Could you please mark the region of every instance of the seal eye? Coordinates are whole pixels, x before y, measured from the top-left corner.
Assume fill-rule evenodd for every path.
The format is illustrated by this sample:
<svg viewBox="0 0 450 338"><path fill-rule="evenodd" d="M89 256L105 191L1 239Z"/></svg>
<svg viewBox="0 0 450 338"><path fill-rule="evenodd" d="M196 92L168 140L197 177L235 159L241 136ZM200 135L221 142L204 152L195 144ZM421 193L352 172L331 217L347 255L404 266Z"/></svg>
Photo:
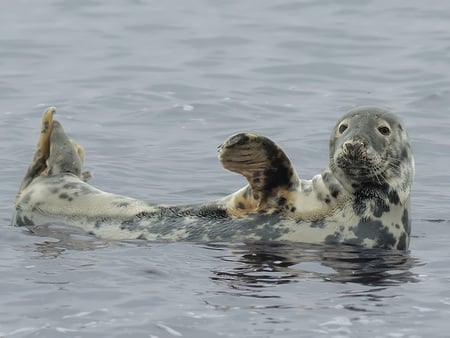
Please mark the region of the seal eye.
<svg viewBox="0 0 450 338"><path fill-rule="evenodd" d="M348 125L343 123L343 124L340 125L338 129L339 133L342 134L348 127Z"/></svg>
<svg viewBox="0 0 450 338"><path fill-rule="evenodd" d="M382 135L387 136L391 133L391 132L389 128L385 126L380 126L382 127L378 127L378 130Z"/></svg>

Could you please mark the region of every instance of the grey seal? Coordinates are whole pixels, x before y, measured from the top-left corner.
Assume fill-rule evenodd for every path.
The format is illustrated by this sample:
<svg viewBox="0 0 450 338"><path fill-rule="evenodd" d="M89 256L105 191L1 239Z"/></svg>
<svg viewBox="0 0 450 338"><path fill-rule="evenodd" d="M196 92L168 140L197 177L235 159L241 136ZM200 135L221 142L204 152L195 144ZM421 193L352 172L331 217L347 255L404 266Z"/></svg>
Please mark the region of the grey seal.
<svg viewBox="0 0 450 338"><path fill-rule="evenodd" d="M249 183L236 192L217 200L193 205L165 206L102 191L89 184L90 172L83 169L84 149L74 141L69 139L58 121L53 120L55 108L49 108L44 114L37 149L25 175L17 195L12 223L18 226L29 226L57 222L80 227L90 233L108 239L143 239L157 241L241 241L246 240L287 241L335 245L340 244L356 245L361 247L405 250L409 247L411 227L409 207L411 190L414 174L414 159L405 127L395 115L384 109L375 107L358 107L350 111L339 120L332 131L329 143L329 163L327 168L310 180L301 179L282 148L268 137L247 133L239 133L228 138L219 148L219 158L224 168L243 175Z"/></svg>

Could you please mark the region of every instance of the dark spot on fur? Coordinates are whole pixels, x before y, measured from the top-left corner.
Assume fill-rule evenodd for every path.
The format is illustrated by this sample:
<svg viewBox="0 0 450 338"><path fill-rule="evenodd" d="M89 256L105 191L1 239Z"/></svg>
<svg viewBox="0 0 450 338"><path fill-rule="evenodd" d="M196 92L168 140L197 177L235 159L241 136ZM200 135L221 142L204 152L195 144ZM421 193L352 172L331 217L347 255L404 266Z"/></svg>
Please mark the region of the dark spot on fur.
<svg viewBox="0 0 450 338"><path fill-rule="evenodd" d="M55 194L59 193L59 188L53 187L54 188L50 188L50 193Z"/></svg>
<svg viewBox="0 0 450 338"><path fill-rule="evenodd" d="M243 145L247 143L248 143L249 139L250 139L248 135L244 133L242 133L233 137L230 141L238 145Z"/></svg>
<svg viewBox="0 0 450 338"><path fill-rule="evenodd" d="M74 183L66 183L63 185L63 189L74 189L78 187L78 184Z"/></svg>
<svg viewBox="0 0 450 338"><path fill-rule="evenodd" d="M73 200L73 198L69 196L69 195L65 193L61 193L58 197L61 199L64 199L69 201L69 202Z"/></svg>
<svg viewBox="0 0 450 338"><path fill-rule="evenodd" d="M40 206L44 204L43 202L36 202L35 204L34 202L32 209L31 208L32 212L37 212L39 210Z"/></svg>
<svg viewBox="0 0 450 338"><path fill-rule="evenodd" d="M380 217L382 216L384 212L389 212L390 210L390 209L389 205L384 202L384 200L376 200L375 203L374 212L374 216L376 217Z"/></svg>
<svg viewBox="0 0 450 338"><path fill-rule="evenodd" d="M258 171L254 173L253 176L253 182L256 183L260 183L261 181L261 173L262 172Z"/></svg>
<svg viewBox="0 0 450 338"><path fill-rule="evenodd" d="M213 206L202 206L198 212L195 212L195 208L193 213L192 211L193 216L196 216L204 218L208 218L212 217L214 219L225 219L229 218L227 211L223 209Z"/></svg>
<svg viewBox="0 0 450 338"><path fill-rule="evenodd" d="M331 200L328 196L325 198L325 203L328 204L332 201Z"/></svg>
<svg viewBox="0 0 450 338"><path fill-rule="evenodd" d="M353 210L357 216L362 216L366 210L367 206L366 205L366 201L360 198L356 198L354 201L353 206Z"/></svg>
<svg viewBox="0 0 450 338"><path fill-rule="evenodd" d="M393 248L396 242L396 238L394 236L384 224L380 221L369 218L362 218L358 225L354 230L354 232L357 237L362 243L365 238L371 239L375 241L375 247L384 248Z"/></svg>
<svg viewBox="0 0 450 338"><path fill-rule="evenodd" d="M153 212L141 212L135 215L135 218L138 223L142 219L152 218L163 219L174 219L182 217L195 217L211 219L225 219L229 218L228 214L226 210L213 205L205 205L197 207L198 206L188 207L161 207L157 210ZM131 221L125 221L121 223L128 223Z"/></svg>
<svg viewBox="0 0 450 338"><path fill-rule="evenodd" d="M364 187L355 193L356 197L357 198L363 200L370 200L383 199L387 198L387 192L389 188L389 186L385 184L380 185L376 185L366 184Z"/></svg>
<svg viewBox="0 0 450 338"><path fill-rule="evenodd" d="M28 204L31 200L31 196L32 192L29 192L23 196L20 200L20 203L23 204Z"/></svg>
<svg viewBox="0 0 450 338"><path fill-rule="evenodd" d="M135 222L135 221L130 220L128 221L123 221L120 225L120 229L122 230L126 230L131 232L136 231L141 231L143 230L143 226L140 225L139 222Z"/></svg>
<svg viewBox="0 0 450 338"><path fill-rule="evenodd" d="M313 221L310 223L310 227L313 228L321 228L321 229L325 228L325 223L322 221Z"/></svg>
<svg viewBox="0 0 450 338"><path fill-rule="evenodd" d="M296 207L291 207L290 211L293 212L297 211L296 210Z"/></svg>
<svg viewBox="0 0 450 338"><path fill-rule="evenodd" d="M326 245L327 244L330 245L334 245L339 243L342 236L342 233L338 232L334 232L336 233L327 236L324 241Z"/></svg>
<svg viewBox="0 0 450 338"><path fill-rule="evenodd" d="M281 187L292 188L292 183L291 181L292 175L291 176L292 171L291 164L289 160L282 150L272 141L266 138L263 138L263 143L265 152L268 159L270 159L270 164L268 168L264 172L264 176L266 179L265 185L263 189L267 192L271 191L277 187Z"/></svg>
<svg viewBox="0 0 450 338"><path fill-rule="evenodd" d="M411 230L411 226L409 216L408 211L409 210L405 209L402 216L402 222L405 230L408 235L409 235Z"/></svg>
<svg viewBox="0 0 450 338"><path fill-rule="evenodd" d="M287 201L286 198L282 197L281 196L278 200L278 206L282 206L286 204Z"/></svg>
<svg viewBox="0 0 450 338"><path fill-rule="evenodd" d="M337 198L337 196L338 196L340 192L340 188L336 185L331 185L330 187L330 191L331 195L333 198Z"/></svg>
<svg viewBox="0 0 450 338"><path fill-rule="evenodd" d="M237 205L237 208L240 209L245 209L245 205L241 202L240 201Z"/></svg>
<svg viewBox="0 0 450 338"><path fill-rule="evenodd" d="M389 202L395 205L398 205L400 201L399 197L397 192L393 190L391 190L390 192L389 190L388 196Z"/></svg>
<svg viewBox="0 0 450 338"><path fill-rule="evenodd" d="M406 233L403 232L398 241L396 249L397 248L399 250L406 250L407 248L407 237Z"/></svg>

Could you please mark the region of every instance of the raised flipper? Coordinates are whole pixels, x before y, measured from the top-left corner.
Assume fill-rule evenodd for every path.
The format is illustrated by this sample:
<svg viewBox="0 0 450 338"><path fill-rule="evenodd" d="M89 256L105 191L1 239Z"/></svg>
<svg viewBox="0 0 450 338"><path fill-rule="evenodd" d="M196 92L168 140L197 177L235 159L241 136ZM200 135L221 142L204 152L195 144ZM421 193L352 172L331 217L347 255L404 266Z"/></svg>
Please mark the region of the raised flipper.
<svg viewBox="0 0 450 338"><path fill-rule="evenodd" d="M42 119L41 126L41 130L39 136L36 150L33 156L32 160L22 181L17 195L16 200L24 189L37 177L42 175L46 171L47 167L46 162L49 156L50 150L50 139L52 131L53 125L53 116L57 108L51 107L44 112Z"/></svg>
<svg viewBox="0 0 450 338"><path fill-rule="evenodd" d="M92 176L89 170L81 170L82 164L84 160L84 151L82 147L77 144L74 140L69 140L60 123L52 120L57 108L51 107L46 110L43 115L41 125L41 129L35 153L24 177L16 197L16 202L22 192L36 177L43 176L54 175L65 172L74 174L80 177L82 180L86 181Z"/></svg>
<svg viewBox="0 0 450 338"><path fill-rule="evenodd" d="M47 175L51 176L63 173L70 173L80 177L82 170L82 164L81 159L71 140L66 135L61 125L58 121L53 121L52 131L50 141L50 154L47 161ZM80 150L81 154L85 154L81 147Z"/></svg>
<svg viewBox="0 0 450 338"><path fill-rule="evenodd" d="M65 133L61 124L57 121L53 121L52 130L50 141L50 154L47 160L47 168L46 175L56 175L62 173L70 173L80 177L83 181L87 181L93 176L89 170L82 170L84 159L84 149L74 140L69 138Z"/></svg>
<svg viewBox="0 0 450 338"><path fill-rule="evenodd" d="M219 157L222 164L228 170L242 174L247 180L249 185L232 195L231 207L229 204L230 213L236 215L240 215L253 212L274 212L289 208L290 194L295 191L299 184L299 179L295 170L290 161L282 149L274 142L267 137L246 133L241 133L232 136L219 148Z"/></svg>

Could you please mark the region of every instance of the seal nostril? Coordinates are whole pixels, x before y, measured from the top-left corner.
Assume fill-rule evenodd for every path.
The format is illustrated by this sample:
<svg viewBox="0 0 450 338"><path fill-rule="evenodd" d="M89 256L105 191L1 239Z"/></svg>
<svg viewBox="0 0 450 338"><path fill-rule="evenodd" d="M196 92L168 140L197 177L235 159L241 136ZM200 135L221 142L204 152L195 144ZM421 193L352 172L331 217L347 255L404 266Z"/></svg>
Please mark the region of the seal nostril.
<svg viewBox="0 0 450 338"><path fill-rule="evenodd" d="M346 141L348 142L345 142L343 146L344 146L344 150L346 150L348 152L352 152L354 148L354 146L350 141Z"/></svg>
<svg viewBox="0 0 450 338"><path fill-rule="evenodd" d="M348 155L355 156L359 156L364 153L365 153L365 144L362 142L358 140L349 140L351 141L346 141L343 145L343 149Z"/></svg>

